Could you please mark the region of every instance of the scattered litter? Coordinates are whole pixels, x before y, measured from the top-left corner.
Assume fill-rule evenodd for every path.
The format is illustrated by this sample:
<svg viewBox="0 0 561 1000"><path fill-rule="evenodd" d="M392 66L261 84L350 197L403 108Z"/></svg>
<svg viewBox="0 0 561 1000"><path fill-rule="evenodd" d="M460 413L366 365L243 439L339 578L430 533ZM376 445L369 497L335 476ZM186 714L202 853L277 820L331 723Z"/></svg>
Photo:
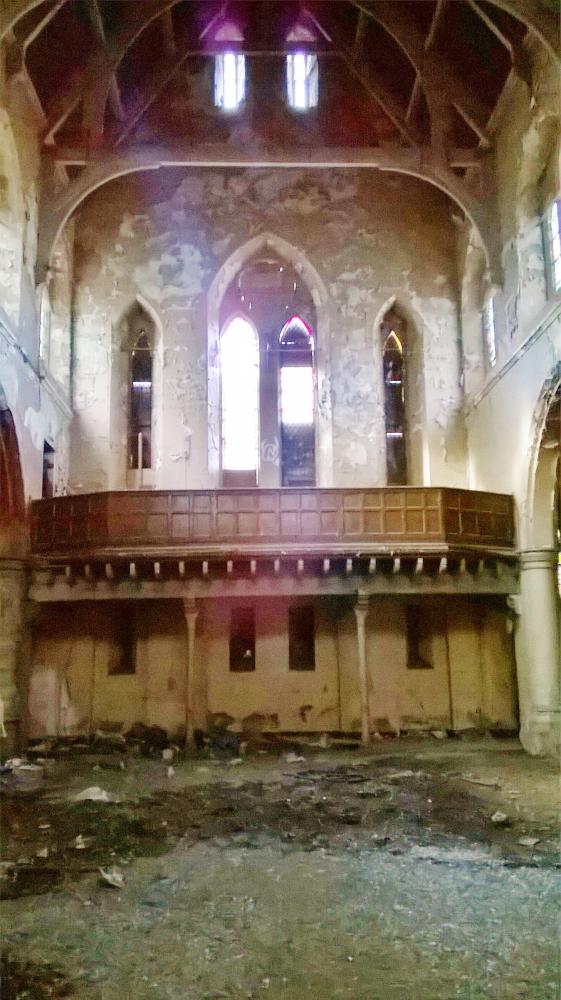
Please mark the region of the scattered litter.
<svg viewBox="0 0 561 1000"><path fill-rule="evenodd" d="M408 778L417 776L422 775L423 772L416 772L412 770L408 769L405 769L392 772L386 776L388 780L392 781L398 779Z"/></svg>
<svg viewBox="0 0 561 1000"><path fill-rule="evenodd" d="M536 846L540 842L540 838L532 837L528 836L524 836L518 839L518 844L525 847L532 848Z"/></svg>
<svg viewBox="0 0 561 1000"><path fill-rule="evenodd" d="M173 766L168 766L167 771L167 777L169 778L173 778L175 774L175 770Z"/></svg>
<svg viewBox="0 0 561 1000"><path fill-rule="evenodd" d="M174 751L172 747L167 747L162 750L162 759L165 761L171 761L174 756Z"/></svg>
<svg viewBox="0 0 561 1000"><path fill-rule="evenodd" d="M440 730L433 730L435 731L431 731L431 735L435 738L441 740L446 739L447 735L446 731Z"/></svg>
<svg viewBox="0 0 561 1000"><path fill-rule="evenodd" d="M115 796L110 796L108 792L98 786L90 786L74 796L74 801L78 802L85 801L105 802L107 803L120 801Z"/></svg>
<svg viewBox="0 0 561 1000"><path fill-rule="evenodd" d="M381 741L383 741L383 736L377 731L375 731L372 735L374 740Z"/></svg>
<svg viewBox="0 0 561 1000"><path fill-rule="evenodd" d="M38 825L38 829L42 831L48 830L51 828L51 824L47 822L43 822Z"/></svg>
<svg viewBox="0 0 561 1000"><path fill-rule="evenodd" d="M500 789L501 785L498 777L490 778L467 774L462 774L462 779L471 783L480 785L486 787L491 787L496 789Z"/></svg>
<svg viewBox="0 0 561 1000"><path fill-rule="evenodd" d="M285 761L290 764L295 763L305 762L305 757L299 755L294 752L288 752L284 757Z"/></svg>
<svg viewBox="0 0 561 1000"><path fill-rule="evenodd" d="M105 869L100 867L99 871L101 875L103 883L113 888L120 889L124 886L125 880L124 875L120 870L115 867L109 869Z"/></svg>
<svg viewBox="0 0 561 1000"><path fill-rule="evenodd" d="M48 858L49 854L49 850L48 847L44 847L36 852L36 857L39 858L44 859Z"/></svg>
<svg viewBox="0 0 561 1000"><path fill-rule="evenodd" d="M243 759L240 757L228 761L228 766L235 766L243 764Z"/></svg>
<svg viewBox="0 0 561 1000"><path fill-rule="evenodd" d="M498 809L491 817L491 821L496 825L503 826L508 825L510 822L508 815Z"/></svg>
<svg viewBox="0 0 561 1000"><path fill-rule="evenodd" d="M75 839L72 843L72 846L77 850L85 850L88 845L86 838L82 834L78 834Z"/></svg>

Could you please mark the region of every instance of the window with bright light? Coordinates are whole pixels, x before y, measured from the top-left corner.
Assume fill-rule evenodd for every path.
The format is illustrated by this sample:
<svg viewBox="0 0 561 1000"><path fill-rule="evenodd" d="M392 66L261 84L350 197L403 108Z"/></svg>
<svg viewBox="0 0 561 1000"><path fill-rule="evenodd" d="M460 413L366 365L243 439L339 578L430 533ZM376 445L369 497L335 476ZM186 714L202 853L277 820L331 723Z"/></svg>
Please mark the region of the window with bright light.
<svg viewBox="0 0 561 1000"><path fill-rule="evenodd" d="M141 330L131 353L129 399L129 469L148 469L152 467L151 448L152 406L152 353L149 336Z"/></svg>
<svg viewBox="0 0 561 1000"><path fill-rule="evenodd" d="M561 199L554 201L549 210L548 227L548 234L550 274L551 285L554 291L561 291Z"/></svg>
<svg viewBox="0 0 561 1000"><path fill-rule="evenodd" d="M259 344L256 332L248 321L239 316L231 320L222 333L220 347L222 414L222 466L225 471L256 471L258 466L259 412Z"/></svg>
<svg viewBox="0 0 561 1000"><path fill-rule="evenodd" d="M300 425L312 425L314 418L314 400L313 371L311 367L281 367L281 419L283 424Z"/></svg>
<svg viewBox="0 0 561 1000"><path fill-rule="evenodd" d="M51 323L51 311L49 294L46 285L41 286L39 305L39 341L40 359L45 367L49 367L50 357Z"/></svg>
<svg viewBox="0 0 561 1000"><path fill-rule="evenodd" d="M228 51L215 56L214 101L216 107L228 111L234 111L238 109L245 97L245 55Z"/></svg>
<svg viewBox="0 0 561 1000"><path fill-rule="evenodd" d="M319 71L317 54L303 52L294 52L287 55L286 69L287 75L287 97L289 106L296 110L308 110L317 106L319 93Z"/></svg>
<svg viewBox="0 0 561 1000"><path fill-rule="evenodd" d="M405 406L405 365L403 344L393 327L388 333L383 346L383 367L386 450L387 485L407 484L407 464L405 426L406 419Z"/></svg>
<svg viewBox="0 0 561 1000"><path fill-rule="evenodd" d="M284 327L279 338L280 356L279 379L280 403L282 484L286 486L295 485L315 485L315 401L313 341L310 330L299 316L293 316Z"/></svg>
<svg viewBox="0 0 561 1000"><path fill-rule="evenodd" d="M486 302L483 308L482 318L483 332L485 344L487 361L490 367L495 367L497 358L496 353L496 337L495 314L495 303L494 298L490 298Z"/></svg>

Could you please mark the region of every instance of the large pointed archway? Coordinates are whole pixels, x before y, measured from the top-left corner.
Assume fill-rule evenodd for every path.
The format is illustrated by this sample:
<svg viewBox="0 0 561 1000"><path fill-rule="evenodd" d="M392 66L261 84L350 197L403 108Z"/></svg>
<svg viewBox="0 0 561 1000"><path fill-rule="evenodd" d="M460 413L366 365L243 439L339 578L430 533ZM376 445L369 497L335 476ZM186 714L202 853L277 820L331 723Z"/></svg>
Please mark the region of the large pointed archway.
<svg viewBox="0 0 561 1000"><path fill-rule="evenodd" d="M263 233L240 246L221 266L210 287L207 300L208 426L208 468L214 485L220 486L221 450L220 356L220 334L224 318L223 313L226 296L236 277L251 260L262 254L271 254L290 265L306 287L315 311L316 335L316 350L315 354L317 397L316 466L316 484L323 487L332 485L333 466L332 419L330 380L330 310L328 294L321 277L303 252L283 239L271 233Z"/></svg>

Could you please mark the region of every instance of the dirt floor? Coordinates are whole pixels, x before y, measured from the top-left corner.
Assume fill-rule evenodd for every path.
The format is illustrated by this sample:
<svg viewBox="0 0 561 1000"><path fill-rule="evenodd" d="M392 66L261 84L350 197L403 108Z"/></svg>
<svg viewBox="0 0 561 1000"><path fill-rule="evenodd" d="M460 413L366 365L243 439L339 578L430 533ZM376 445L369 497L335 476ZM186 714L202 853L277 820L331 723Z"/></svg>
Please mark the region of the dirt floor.
<svg viewBox="0 0 561 1000"><path fill-rule="evenodd" d="M84 749L58 752L43 762L44 773L7 774L2 780L2 843L0 935L3 947L2 1000L69 996L106 1000L207 1000L251 998L269 1000L398 1000L511 1000L557 1000L561 993L557 932L560 886L558 769L550 762L526 757L516 741L487 738L439 739L430 736L378 741L368 751L290 744L250 749L243 759L207 750L188 760L145 758L126 749L95 755ZM76 796L93 785L110 801L76 801Z"/></svg>

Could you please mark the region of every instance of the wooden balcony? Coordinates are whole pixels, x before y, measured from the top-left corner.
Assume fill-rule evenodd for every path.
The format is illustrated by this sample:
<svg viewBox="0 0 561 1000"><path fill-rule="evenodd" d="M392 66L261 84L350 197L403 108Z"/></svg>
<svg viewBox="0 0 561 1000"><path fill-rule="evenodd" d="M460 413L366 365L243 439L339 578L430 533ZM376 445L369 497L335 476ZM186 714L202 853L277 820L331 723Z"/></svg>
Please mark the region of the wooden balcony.
<svg viewBox="0 0 561 1000"><path fill-rule="evenodd" d="M74 495L32 502L31 513L31 552L47 561L91 559L107 557L142 557L146 558L254 553L258 555L276 552L316 555L451 552L513 553L515 542L513 500L507 495L446 488L390 487L382 488L307 488L113 492Z"/></svg>

